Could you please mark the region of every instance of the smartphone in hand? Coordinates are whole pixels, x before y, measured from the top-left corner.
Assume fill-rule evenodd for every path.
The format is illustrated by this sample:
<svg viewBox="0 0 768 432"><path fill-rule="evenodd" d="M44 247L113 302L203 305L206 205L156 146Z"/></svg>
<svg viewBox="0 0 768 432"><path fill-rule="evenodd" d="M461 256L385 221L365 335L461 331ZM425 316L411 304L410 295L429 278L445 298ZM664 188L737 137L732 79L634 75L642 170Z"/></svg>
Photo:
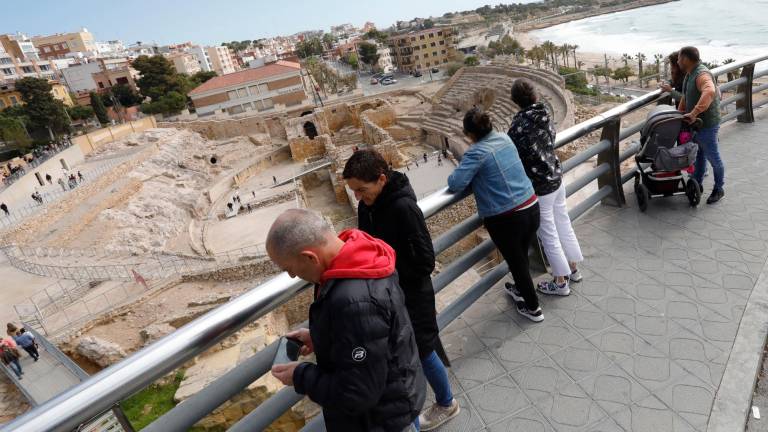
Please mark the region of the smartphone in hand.
<svg viewBox="0 0 768 432"><path fill-rule="evenodd" d="M278 347L277 352L273 361L273 365L293 362L298 360L300 350L303 344L300 340L284 336L280 340Z"/></svg>

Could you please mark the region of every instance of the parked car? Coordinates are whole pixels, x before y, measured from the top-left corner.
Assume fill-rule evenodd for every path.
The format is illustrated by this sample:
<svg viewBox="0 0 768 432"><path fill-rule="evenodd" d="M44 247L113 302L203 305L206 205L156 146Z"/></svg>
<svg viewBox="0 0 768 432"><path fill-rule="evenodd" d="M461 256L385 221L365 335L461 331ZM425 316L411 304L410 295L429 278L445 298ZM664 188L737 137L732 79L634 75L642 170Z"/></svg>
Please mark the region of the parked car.
<svg viewBox="0 0 768 432"><path fill-rule="evenodd" d="M383 74L378 78L380 82L381 81L388 79L394 79L394 75L390 73L386 74Z"/></svg>
<svg viewBox="0 0 768 432"><path fill-rule="evenodd" d="M383 79L381 82L381 84L385 86L390 85L397 83L397 80L393 78L389 78L387 79Z"/></svg>
<svg viewBox="0 0 768 432"><path fill-rule="evenodd" d="M413 72L413 76L416 77L421 77L423 75L421 71L420 70L416 70Z"/></svg>
<svg viewBox="0 0 768 432"><path fill-rule="evenodd" d="M440 70L438 69L440 68L434 67L431 69L432 74L433 73L439 73Z"/></svg>
<svg viewBox="0 0 768 432"><path fill-rule="evenodd" d="M378 81L377 77L372 77L370 80L370 84L375 85L376 83L377 85L379 81Z"/></svg>

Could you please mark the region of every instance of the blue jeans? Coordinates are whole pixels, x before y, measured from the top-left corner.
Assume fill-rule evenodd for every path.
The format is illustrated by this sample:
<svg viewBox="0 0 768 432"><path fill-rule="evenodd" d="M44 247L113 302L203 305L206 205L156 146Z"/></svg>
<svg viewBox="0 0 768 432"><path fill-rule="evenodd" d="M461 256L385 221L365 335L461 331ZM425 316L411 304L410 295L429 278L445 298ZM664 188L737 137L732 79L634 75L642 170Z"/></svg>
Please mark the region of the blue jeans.
<svg viewBox="0 0 768 432"><path fill-rule="evenodd" d="M21 378L22 370L21 366L18 360L19 359L12 359L8 365L9 368L15 373L18 378Z"/></svg>
<svg viewBox="0 0 768 432"><path fill-rule="evenodd" d="M423 371L430 386L433 390L435 394L437 403L442 406L447 407L451 405L453 397L446 369L436 352L432 351L428 356L421 360Z"/></svg>
<svg viewBox="0 0 768 432"><path fill-rule="evenodd" d="M724 183L724 165L719 153L718 142L718 136L719 126L708 128L702 128L697 132L695 140L699 145L699 150L696 158L694 175L694 179L701 185L706 171L706 163L708 160L712 167L714 174L714 190L722 190Z"/></svg>

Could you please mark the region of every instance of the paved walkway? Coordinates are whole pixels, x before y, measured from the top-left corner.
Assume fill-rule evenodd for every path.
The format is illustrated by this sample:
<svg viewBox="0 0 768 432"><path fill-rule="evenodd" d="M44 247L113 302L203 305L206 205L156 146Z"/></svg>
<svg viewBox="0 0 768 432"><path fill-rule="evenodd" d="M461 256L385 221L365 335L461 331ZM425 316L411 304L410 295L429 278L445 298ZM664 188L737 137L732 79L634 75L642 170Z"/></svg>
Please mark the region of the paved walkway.
<svg viewBox="0 0 768 432"><path fill-rule="evenodd" d="M542 298L545 321L536 325L519 316L499 286L491 288L485 296L443 332L443 341L453 361L451 380L462 407L462 416L439 430L653 432L706 431L708 420L748 299L768 256L768 202L764 199L768 181L764 174L768 156L764 148L768 117L764 111L753 125L732 125L721 130L721 148L727 168L726 199L716 206L701 205L698 209L689 208L685 197L653 200L645 214L639 213L630 182L627 186L627 208L596 207L575 225L585 253L584 282L575 285L569 298ZM711 176L705 179L705 198L713 182ZM744 430L735 421L732 431Z"/></svg>
<svg viewBox="0 0 768 432"><path fill-rule="evenodd" d="M30 399L30 402L39 405L79 383L81 379L52 353L46 350L42 343L39 347L40 359L36 362L24 351L20 349L22 355L20 361L24 373L21 380L16 382Z"/></svg>

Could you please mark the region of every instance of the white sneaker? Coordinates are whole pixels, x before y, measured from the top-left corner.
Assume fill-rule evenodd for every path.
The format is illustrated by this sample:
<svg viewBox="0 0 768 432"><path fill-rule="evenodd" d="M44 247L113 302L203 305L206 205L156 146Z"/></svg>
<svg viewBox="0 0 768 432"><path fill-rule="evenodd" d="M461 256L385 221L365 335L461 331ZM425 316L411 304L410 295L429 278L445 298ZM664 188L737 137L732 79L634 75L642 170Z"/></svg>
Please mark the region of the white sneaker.
<svg viewBox="0 0 768 432"><path fill-rule="evenodd" d="M517 303L524 302L524 299L521 294L513 283L507 282L504 285L504 289L507 294L511 296L513 300Z"/></svg>
<svg viewBox="0 0 768 432"><path fill-rule="evenodd" d="M516 303L518 313L523 316L534 322L540 322L544 320L543 312L540 307L533 311L528 309L523 302Z"/></svg>
<svg viewBox="0 0 768 432"><path fill-rule="evenodd" d="M573 271L569 277L570 282L578 283L582 281L583 277L579 270L577 269Z"/></svg>
<svg viewBox="0 0 768 432"><path fill-rule="evenodd" d="M431 406L422 412L419 417L419 427L420 431L430 431L435 429L457 416L460 412L460 407L457 400L454 398L450 406L446 407L440 405L436 403Z"/></svg>
<svg viewBox="0 0 768 432"><path fill-rule="evenodd" d="M537 288L539 292L550 295L568 296L570 293L569 283L567 277L563 284L557 284L554 280L548 281L543 281L539 282Z"/></svg>

